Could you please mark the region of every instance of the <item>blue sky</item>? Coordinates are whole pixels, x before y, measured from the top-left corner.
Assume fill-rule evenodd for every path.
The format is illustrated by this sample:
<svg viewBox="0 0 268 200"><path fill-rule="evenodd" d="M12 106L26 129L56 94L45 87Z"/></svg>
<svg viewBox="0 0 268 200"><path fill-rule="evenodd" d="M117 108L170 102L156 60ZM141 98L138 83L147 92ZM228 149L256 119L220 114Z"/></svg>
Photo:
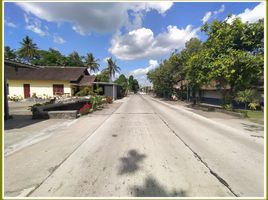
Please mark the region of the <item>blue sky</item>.
<svg viewBox="0 0 268 200"><path fill-rule="evenodd" d="M128 75L132 74L143 84L148 84L146 77L146 73L151 69L157 67L160 61L166 58L176 49L180 50L184 48L184 43L192 37L197 37L204 41L206 36L198 30L204 22L210 23L213 19L223 20L230 14L241 17L242 21L254 22L264 17L265 9L264 3L256 2L251 3L247 2L186 2L130 3L54 3L50 2L42 3L34 3L28 2L16 3L6 2L4 6L5 10L4 16L5 20L4 32L5 36L4 43L14 49L20 48L20 42L26 35L30 36L40 49L54 48L67 55L76 50L81 56L91 51L96 58L100 59L101 68L106 68L105 58L112 57L116 60L121 69L121 73Z"/></svg>

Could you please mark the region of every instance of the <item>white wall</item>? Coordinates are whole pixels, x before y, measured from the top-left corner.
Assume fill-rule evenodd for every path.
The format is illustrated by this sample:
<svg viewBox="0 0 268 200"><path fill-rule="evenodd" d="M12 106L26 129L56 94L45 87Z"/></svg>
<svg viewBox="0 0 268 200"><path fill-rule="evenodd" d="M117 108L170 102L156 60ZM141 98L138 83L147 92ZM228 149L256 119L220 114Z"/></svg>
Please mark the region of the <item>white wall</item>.
<svg viewBox="0 0 268 200"><path fill-rule="evenodd" d="M47 96L52 97L53 95L53 84L63 84L64 86L64 93L71 95L71 87L69 82L67 81L50 81L32 80L8 80L7 82L9 86L8 91L9 89L9 96L13 96L15 95L24 97L24 91L23 84L30 84L30 93L31 97L35 92L37 96L49 95Z"/></svg>

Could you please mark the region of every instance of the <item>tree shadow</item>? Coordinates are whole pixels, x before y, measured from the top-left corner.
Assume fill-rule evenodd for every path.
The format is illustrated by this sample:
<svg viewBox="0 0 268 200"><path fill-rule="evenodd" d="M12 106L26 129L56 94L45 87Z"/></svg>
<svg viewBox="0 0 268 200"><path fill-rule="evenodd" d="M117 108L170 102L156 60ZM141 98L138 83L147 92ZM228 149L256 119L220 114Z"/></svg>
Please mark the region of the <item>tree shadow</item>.
<svg viewBox="0 0 268 200"><path fill-rule="evenodd" d="M143 186L135 186L131 187L131 194L136 197L186 197L186 192L185 190L181 190L179 191L175 190L169 191L164 188L164 186L162 186L152 177L150 176L145 179L145 182Z"/></svg>
<svg viewBox="0 0 268 200"><path fill-rule="evenodd" d="M144 154L140 154L135 150L132 150L128 151L128 156L126 157L122 157L120 158L121 164L119 172L120 175L128 173L133 173L139 169L140 168L139 163L147 156Z"/></svg>
<svg viewBox="0 0 268 200"><path fill-rule="evenodd" d="M263 131L264 129L264 127L259 125L251 125L243 123L240 123L243 125L244 129L252 132L259 131Z"/></svg>
<svg viewBox="0 0 268 200"><path fill-rule="evenodd" d="M12 114L12 118L4 121L4 130L9 130L13 129L22 128L36 123L46 120L44 119L32 119L32 115L24 115Z"/></svg>

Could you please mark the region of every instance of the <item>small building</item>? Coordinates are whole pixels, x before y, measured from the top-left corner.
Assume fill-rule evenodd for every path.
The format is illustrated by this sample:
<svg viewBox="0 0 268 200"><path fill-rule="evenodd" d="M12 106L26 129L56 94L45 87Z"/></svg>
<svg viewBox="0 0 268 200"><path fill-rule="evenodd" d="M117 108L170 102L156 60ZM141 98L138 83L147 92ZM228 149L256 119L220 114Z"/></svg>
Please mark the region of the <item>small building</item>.
<svg viewBox="0 0 268 200"><path fill-rule="evenodd" d="M94 82L94 89L98 88L98 87L102 88L102 91L101 95L108 96L114 97L113 98L113 100L115 100L123 97L123 91L122 86L119 85L119 84L107 82Z"/></svg>
<svg viewBox="0 0 268 200"><path fill-rule="evenodd" d="M7 83L7 94L10 96L19 96L23 98L28 98L33 96L42 97L42 96L51 97L59 95L73 96L81 87L88 86L92 86L96 76L90 76L86 67L79 67L45 66L41 66L27 65L13 61L5 60L5 76Z"/></svg>

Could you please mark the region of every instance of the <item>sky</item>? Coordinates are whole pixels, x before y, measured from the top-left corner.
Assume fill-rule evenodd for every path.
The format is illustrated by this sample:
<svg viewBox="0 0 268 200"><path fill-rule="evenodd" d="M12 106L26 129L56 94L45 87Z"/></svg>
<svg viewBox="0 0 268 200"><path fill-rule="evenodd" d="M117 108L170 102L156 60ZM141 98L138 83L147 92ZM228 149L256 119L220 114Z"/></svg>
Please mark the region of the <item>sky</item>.
<svg viewBox="0 0 268 200"><path fill-rule="evenodd" d="M205 42L206 35L199 29L205 22L210 23L214 20L225 20L230 13L234 17L240 17L242 21L252 23L264 17L265 13L265 6L264 2L176 2L166 1L164 2L108 2L96 3L86 2L4 2L4 45L16 49L20 48L20 43L26 35L30 36L37 45L39 49L47 50L50 48L58 49L62 54L67 55L76 50L81 55L85 55L90 52L97 58L100 59L100 68L103 69L107 66L106 59L110 57L116 60L117 65L121 68L121 72L127 76L132 75L137 79L141 85L148 85L150 84L146 77L147 72L157 67L161 61L169 57L172 52L181 50L185 47L185 43L192 37L196 37Z"/></svg>

